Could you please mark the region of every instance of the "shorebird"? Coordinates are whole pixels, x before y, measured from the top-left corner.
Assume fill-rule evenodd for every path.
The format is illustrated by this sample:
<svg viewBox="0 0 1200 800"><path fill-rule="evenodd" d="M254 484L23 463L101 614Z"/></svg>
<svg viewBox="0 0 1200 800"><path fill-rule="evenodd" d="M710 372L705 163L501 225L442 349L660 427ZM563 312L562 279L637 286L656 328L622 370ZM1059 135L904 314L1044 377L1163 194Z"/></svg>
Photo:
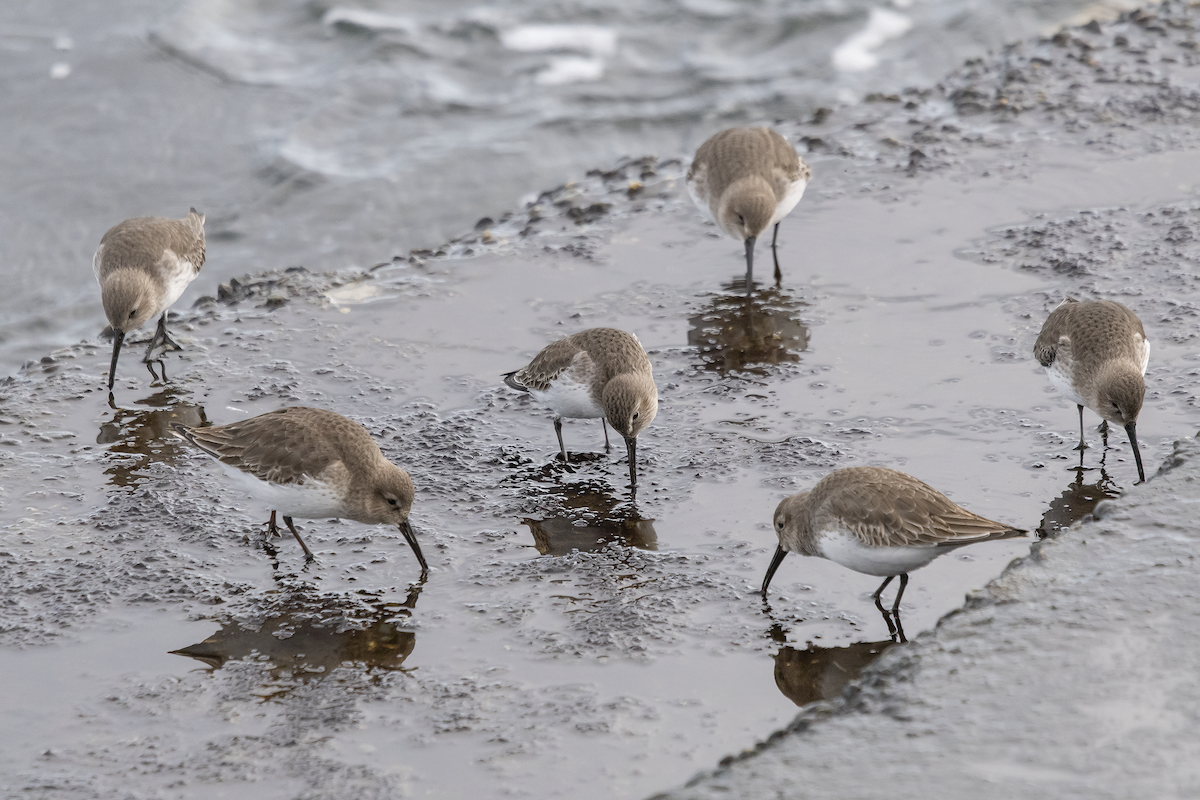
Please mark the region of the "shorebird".
<svg viewBox="0 0 1200 800"><path fill-rule="evenodd" d="M267 533L280 536L276 523L277 511L304 551L307 563L315 559L293 524L293 517L312 519L339 517L367 524L392 524L398 527L417 558L424 579L429 569L408 519L415 493L409 475L386 459L364 427L336 413L316 408L289 407L223 426L199 428L173 424L173 434L216 458L238 485L271 510Z"/></svg>
<svg viewBox="0 0 1200 800"><path fill-rule="evenodd" d="M812 489L783 499L774 513L774 528L779 542L762 584L761 592L764 600L774 574L788 552L824 558L858 572L886 578L871 598L888 619L879 596L898 574L901 584L890 612L897 616L909 573L926 565L939 556L971 543L1023 536L1026 531L984 518L964 509L918 479L896 470L874 467L852 467L834 471L816 483Z"/></svg>
<svg viewBox="0 0 1200 800"><path fill-rule="evenodd" d="M772 241L776 282L782 279L775 248L779 223L799 202L811 177L811 170L785 138L773 130L764 128L733 128L714 134L699 147L686 177L688 191L695 204L726 234L744 243L748 286L752 278L754 244L768 227L774 226Z"/></svg>
<svg viewBox="0 0 1200 800"><path fill-rule="evenodd" d="M1080 441L1076 449L1082 451L1087 448L1083 430L1083 410L1085 406L1101 416L1106 446L1108 422L1121 425L1127 433L1134 455L1140 482L1146 481L1136 433L1136 423L1145 395L1144 375L1148 365L1150 346L1139 318L1125 306L1113 301L1078 301L1068 298L1053 311L1043 325L1034 347L1034 353L1057 391L1077 405L1080 422Z"/></svg>
<svg viewBox="0 0 1200 800"><path fill-rule="evenodd" d="M106 231L94 256L93 268L101 289L103 306L114 336L108 387L113 388L119 353L126 334L141 327L150 319L159 316L157 328L143 359L154 378L158 378L151 365L155 361L154 352L158 347L181 349L166 331L167 310L197 276L205 260L204 215L191 208L188 216L180 220L154 217L141 217L126 220Z"/></svg>
<svg viewBox="0 0 1200 800"><path fill-rule="evenodd" d="M550 407L563 461L569 462L562 435L562 418L602 419L605 433L606 452L610 450L606 420L623 436L627 446L631 487L636 489L637 480L635 460L637 435L657 416L658 396L650 361L636 336L613 328L595 328L579 332L545 347L526 367L503 375L506 384L512 388L532 394L534 398Z"/></svg>

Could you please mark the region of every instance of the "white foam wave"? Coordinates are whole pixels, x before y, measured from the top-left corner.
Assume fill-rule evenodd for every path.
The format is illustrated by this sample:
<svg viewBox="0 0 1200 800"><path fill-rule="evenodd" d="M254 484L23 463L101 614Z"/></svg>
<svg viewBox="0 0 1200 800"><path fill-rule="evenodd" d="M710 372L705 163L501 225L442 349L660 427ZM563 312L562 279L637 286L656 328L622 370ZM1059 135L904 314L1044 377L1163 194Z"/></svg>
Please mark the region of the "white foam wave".
<svg viewBox="0 0 1200 800"><path fill-rule="evenodd" d="M879 57L872 52L887 42L902 36L913 27L913 21L905 15L887 9L875 8L871 11L865 28L847 39L832 52L831 58L835 68L844 72L857 72L871 69L879 64Z"/></svg>
<svg viewBox="0 0 1200 800"><path fill-rule="evenodd" d="M548 66L536 75L535 80L540 85L554 85L597 80L602 77L605 67L604 59L573 56L552 58Z"/></svg>
<svg viewBox="0 0 1200 800"><path fill-rule="evenodd" d="M617 31L590 25L524 25L500 32L501 43L507 48L522 52L536 52L573 51L598 56L612 55L616 51Z"/></svg>

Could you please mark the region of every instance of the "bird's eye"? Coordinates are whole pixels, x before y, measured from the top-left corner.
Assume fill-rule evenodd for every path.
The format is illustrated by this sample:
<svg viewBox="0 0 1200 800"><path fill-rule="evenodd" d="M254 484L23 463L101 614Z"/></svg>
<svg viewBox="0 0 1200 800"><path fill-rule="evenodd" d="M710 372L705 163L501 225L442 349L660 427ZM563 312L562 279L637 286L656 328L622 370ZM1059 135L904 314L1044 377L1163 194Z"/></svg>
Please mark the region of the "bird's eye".
<svg viewBox="0 0 1200 800"><path fill-rule="evenodd" d="M391 498L387 498L387 503L392 506L396 506L397 505L397 501L395 499Z"/></svg>
<svg viewBox="0 0 1200 800"><path fill-rule="evenodd" d="M739 224L745 225L745 220L743 215L738 215Z"/></svg>
<svg viewBox="0 0 1200 800"><path fill-rule="evenodd" d="M637 420L640 416L640 412L635 412L632 417L632 419Z"/></svg>
<svg viewBox="0 0 1200 800"><path fill-rule="evenodd" d="M128 318L132 319L136 316L137 312L136 308L135 310L131 311Z"/></svg>

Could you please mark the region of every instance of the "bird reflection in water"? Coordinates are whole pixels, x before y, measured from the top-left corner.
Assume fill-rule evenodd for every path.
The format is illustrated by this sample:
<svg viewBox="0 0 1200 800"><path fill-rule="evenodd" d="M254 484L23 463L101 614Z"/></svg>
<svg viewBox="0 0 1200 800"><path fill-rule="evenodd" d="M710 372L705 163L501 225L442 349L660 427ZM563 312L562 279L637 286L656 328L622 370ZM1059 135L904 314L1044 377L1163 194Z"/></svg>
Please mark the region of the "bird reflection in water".
<svg viewBox="0 0 1200 800"><path fill-rule="evenodd" d="M786 632L777 624L770 631L771 638L783 644L774 657L774 676L777 687L784 695L798 706L821 700L831 700L839 697L850 682L858 678L863 669L894 644L894 641L866 642L856 643L845 647L825 648L809 645L805 651L786 645Z"/></svg>
<svg viewBox="0 0 1200 800"><path fill-rule="evenodd" d="M574 484L562 490L562 515L540 519L526 519L522 521L531 531L535 546L541 555L559 556L568 555L573 551L590 552L601 550L610 543L647 550L657 550L657 538L652 519L644 519L639 516L635 506L618 501L602 488L594 486L589 488Z"/></svg>
<svg viewBox="0 0 1200 800"><path fill-rule="evenodd" d="M746 371L762 374L765 366L799 362L801 353L807 349L810 331L798 318L800 308L806 305L776 286L733 294L747 285L741 278L723 287L729 293L713 295L707 308L689 319L688 344L696 347L704 368L721 372Z"/></svg>
<svg viewBox="0 0 1200 800"><path fill-rule="evenodd" d="M116 456L106 471L115 485L123 487L136 486L144 476L138 471L156 461L171 463L177 460L182 451L170 431L170 424L176 422L194 427L208 424L203 407L180 399L187 391L174 387L168 387L134 403L142 408L121 408L116 405L113 395L109 394L109 404L114 412L112 419L100 425L97 444L111 445L108 452Z"/></svg>
<svg viewBox="0 0 1200 800"><path fill-rule="evenodd" d="M231 661L268 662L271 679L271 696L278 696L294 685L327 677L332 671L346 664L356 665L366 669L398 670L415 648L415 633L405 629L424 582L413 586L404 602L379 602L366 628L337 632L339 620L318 622L313 619L322 609L306 606L268 617L257 630L250 630L233 621L225 623L221 629L201 642L169 653L194 658L216 670Z"/></svg>
<svg viewBox="0 0 1200 800"><path fill-rule="evenodd" d="M1038 538L1044 538L1054 536L1091 513L1101 500L1118 497L1121 491L1108 475L1104 467L1104 458L1102 454L1099 474L1093 483L1084 484L1084 474L1094 471L1083 467L1075 467L1070 470L1075 473L1075 478L1060 495L1051 501L1036 531Z"/></svg>

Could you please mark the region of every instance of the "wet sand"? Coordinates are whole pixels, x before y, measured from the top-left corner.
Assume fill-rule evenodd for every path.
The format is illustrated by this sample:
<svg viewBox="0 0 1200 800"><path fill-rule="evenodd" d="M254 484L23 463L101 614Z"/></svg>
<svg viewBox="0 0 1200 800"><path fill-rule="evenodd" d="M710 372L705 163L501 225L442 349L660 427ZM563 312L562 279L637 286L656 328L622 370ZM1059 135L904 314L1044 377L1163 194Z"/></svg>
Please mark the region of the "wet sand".
<svg viewBox="0 0 1200 800"><path fill-rule="evenodd" d="M1043 68L1049 99L1022 118L980 88L999 62L970 66L930 93L838 111L829 122L799 126L818 180L781 231L782 284L744 292L737 244L713 235L681 191L679 161L650 159L614 166L433 251L343 274L280 271L224 286L173 326L186 351L167 360L170 384L153 388L134 362L119 373L113 409L101 385L108 354L99 343L61 350L0 386L0 579L4 584L1 772L30 796L194 796L408 796L640 797L683 781L789 723L799 703L835 698L866 664L871 687L903 679L931 628L1031 548L1020 539L968 548L912 575L904 624L915 644L886 648L887 629L868 599L877 582L817 559L790 558L778 573L767 609L755 593L774 545L769 519L776 502L836 467L874 463L908 470L985 516L1063 536L1099 497L1129 488L1136 474L1125 441L1085 452L1086 471L1072 471L1075 409L1054 395L1028 353L1044 315L1068 292L1122 299L1142 315L1155 346L1139 430L1151 472L1195 426L1190 264L1200 218L1191 179L1200 163L1187 117L1148 84L1089 83L1094 92L1155 92L1154 125L1122 125L1148 110L1086 98L1110 115L1107 137L1055 91L1076 95L1081 60L1066 57ZM399 532L331 520L302 523L319 562L308 570L288 540L272 556L257 545L262 518L222 482L217 468L165 435L169 420L226 422L288 404L326 405L363 422L418 486L413 521L433 571L423 586ZM559 466L549 414L498 381L552 338L602 324L636 331L650 353L663 402L641 442L646 481L631 504L620 452L605 456L597 423L566 424L568 448L586 455L571 473ZM1010 646L976 624L965 632L976 676L999 669ZM1071 644L1052 633L1063 616L1035 607L1039 653L1068 662ZM1123 22L1120 35L1158 37L1150 23ZM955 731L936 725L928 740L944 751ZM1066 43L1028 44L1027 60ZM1136 64L1129 42L1108 55ZM905 761L903 735L884 764ZM241 245L217 239L208 258ZM983 613L985 599L945 625Z"/></svg>

